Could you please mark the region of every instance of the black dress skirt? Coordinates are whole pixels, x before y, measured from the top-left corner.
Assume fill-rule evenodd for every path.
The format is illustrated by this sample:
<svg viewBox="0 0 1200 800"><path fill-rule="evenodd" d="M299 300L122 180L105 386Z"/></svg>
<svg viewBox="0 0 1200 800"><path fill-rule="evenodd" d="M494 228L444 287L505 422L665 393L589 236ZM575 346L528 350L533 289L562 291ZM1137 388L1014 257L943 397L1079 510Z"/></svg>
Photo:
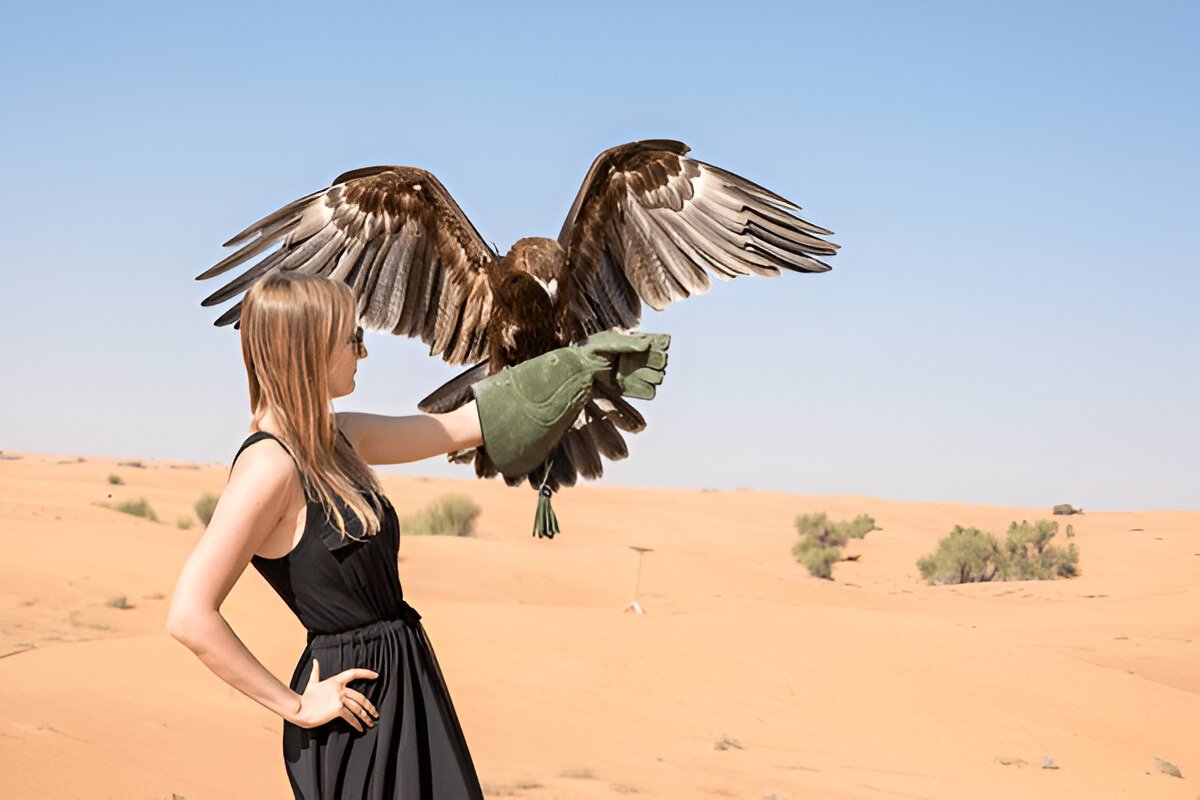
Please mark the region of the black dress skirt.
<svg viewBox="0 0 1200 800"><path fill-rule="evenodd" d="M383 495L376 496L383 510L379 534L364 537L355 516L345 507L341 509L349 537L343 538L319 502L309 500L303 537L291 552L280 558L253 557L252 563L308 630L308 641L290 681L291 689L302 694L316 659L323 679L350 668L366 668L380 674L376 681L354 680L349 686L363 693L380 712L376 724L360 733L341 718L309 730L284 722L283 748L287 772L296 798L318 799L482 800L483 795L463 734L433 651L417 614L403 599L397 564L399 528L395 510ZM274 436L261 431L248 437L238 454L254 443Z"/></svg>

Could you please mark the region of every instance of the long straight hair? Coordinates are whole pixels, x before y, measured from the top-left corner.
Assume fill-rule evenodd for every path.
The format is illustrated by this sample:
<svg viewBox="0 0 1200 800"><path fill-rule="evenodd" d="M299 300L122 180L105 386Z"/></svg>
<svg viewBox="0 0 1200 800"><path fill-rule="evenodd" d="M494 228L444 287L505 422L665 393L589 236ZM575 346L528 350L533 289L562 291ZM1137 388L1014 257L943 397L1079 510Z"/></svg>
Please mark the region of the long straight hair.
<svg viewBox="0 0 1200 800"><path fill-rule="evenodd" d="M347 285L318 276L274 273L256 282L245 295L240 317L242 351L247 373L254 430L269 411L280 432L280 437L296 462L307 498L319 500L343 536L347 536L346 522L335 500L339 500L357 517L367 535L379 532L381 511L375 494L381 490L373 472L335 428L329 393L329 365L336 348L347 346L356 324L355 302ZM371 503L362 497L359 490L370 491Z"/></svg>

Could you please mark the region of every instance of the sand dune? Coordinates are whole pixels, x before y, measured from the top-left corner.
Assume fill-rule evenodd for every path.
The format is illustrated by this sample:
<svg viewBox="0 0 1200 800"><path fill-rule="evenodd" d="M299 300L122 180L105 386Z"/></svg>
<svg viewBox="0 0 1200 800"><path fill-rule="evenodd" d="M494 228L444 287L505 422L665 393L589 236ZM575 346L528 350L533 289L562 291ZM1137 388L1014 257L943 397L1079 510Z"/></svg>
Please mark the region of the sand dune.
<svg viewBox="0 0 1200 800"><path fill-rule="evenodd" d="M492 483L385 477L384 486L402 513L449 491L471 495L485 509L473 539L406 537L399 565L407 599L424 615L489 798L1196 798L1200 789L1200 511L1091 512L1073 519L1083 575L1073 580L927 587L914 566L955 523L1002 532L1012 520L1046 517L1049 510L889 501L860 497L582 487L555 499L566 532L551 543L528 537L534 494ZM175 575L201 532L175 527L201 493L221 490L227 467L146 462L145 468L121 467L115 459L23 454L0 468L0 798L289 798L280 758L280 720L224 685L162 630ZM262 580L250 570L223 609L236 630L275 675L289 676L305 634ZM817 510L839 519L870 513L881 528L847 549L861 559L836 565L833 582L813 579L790 556L795 515ZM99 506L143 496L163 521L151 522ZM632 596L637 561L629 545L647 546L639 595L646 617L621 612ZM1178 765L1183 779L1161 773L1156 756ZM122 595L129 609L106 605Z"/></svg>

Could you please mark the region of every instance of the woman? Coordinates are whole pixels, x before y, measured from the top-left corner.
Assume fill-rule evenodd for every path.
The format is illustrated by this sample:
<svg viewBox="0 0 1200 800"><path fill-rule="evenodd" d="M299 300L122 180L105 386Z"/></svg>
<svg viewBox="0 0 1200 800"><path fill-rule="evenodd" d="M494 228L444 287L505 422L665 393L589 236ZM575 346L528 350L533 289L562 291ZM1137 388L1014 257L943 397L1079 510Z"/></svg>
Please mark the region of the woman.
<svg viewBox="0 0 1200 800"><path fill-rule="evenodd" d="M483 445L505 474L516 474L543 459L588 399L593 380L613 381L633 395L652 396L666 362L666 337L599 334L583 346L560 349L487 379L477 390L477 400L447 414L398 417L331 412L330 400L353 392L357 360L366 354L351 292L344 284L317 277L271 274L248 291L241 314L242 347L249 383L253 432L239 450L212 520L183 568L171 604L167 629L224 681L284 718L284 754L290 782L297 798L482 798L481 789L448 693L416 611L404 602L397 571L398 522L368 464L400 463ZM309 630L308 643L287 686L254 657L219 614L220 605L248 563L252 563Z"/></svg>

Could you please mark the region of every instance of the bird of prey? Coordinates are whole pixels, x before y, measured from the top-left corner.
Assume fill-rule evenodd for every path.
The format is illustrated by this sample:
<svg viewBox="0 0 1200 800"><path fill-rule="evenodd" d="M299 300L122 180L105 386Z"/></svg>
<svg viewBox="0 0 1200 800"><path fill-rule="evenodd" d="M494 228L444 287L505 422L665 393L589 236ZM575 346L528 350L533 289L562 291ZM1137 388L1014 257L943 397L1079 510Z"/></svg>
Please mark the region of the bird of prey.
<svg viewBox="0 0 1200 800"><path fill-rule="evenodd" d="M474 365L421 402L422 411L443 413L469 401L471 384L487 375L605 329L633 329L640 323L643 302L656 310L711 288L710 274L724 281L742 275L778 276L781 270L822 273L830 268L816 257L834 255L838 246L820 237L831 233L796 216L800 206L738 175L686 156L690 148L676 140L645 140L606 149L593 161L557 238L521 238L504 257L490 248L442 184L429 171L405 166L370 167L343 173L328 187L294 201L245 229L225 244L239 249L197 277L205 280L260 258L201 304L208 307L237 297L256 281L275 270L318 274L350 284L356 296L360 324L366 329L419 338L448 363ZM590 403L547 461L527 478L537 488L552 490L603 474L602 457L618 461L628 453L622 433L642 431L646 420L615 391ZM480 478L497 474L483 449L451 458L473 461ZM240 301L217 319L219 327L239 320ZM513 486L527 476L506 476Z"/></svg>

